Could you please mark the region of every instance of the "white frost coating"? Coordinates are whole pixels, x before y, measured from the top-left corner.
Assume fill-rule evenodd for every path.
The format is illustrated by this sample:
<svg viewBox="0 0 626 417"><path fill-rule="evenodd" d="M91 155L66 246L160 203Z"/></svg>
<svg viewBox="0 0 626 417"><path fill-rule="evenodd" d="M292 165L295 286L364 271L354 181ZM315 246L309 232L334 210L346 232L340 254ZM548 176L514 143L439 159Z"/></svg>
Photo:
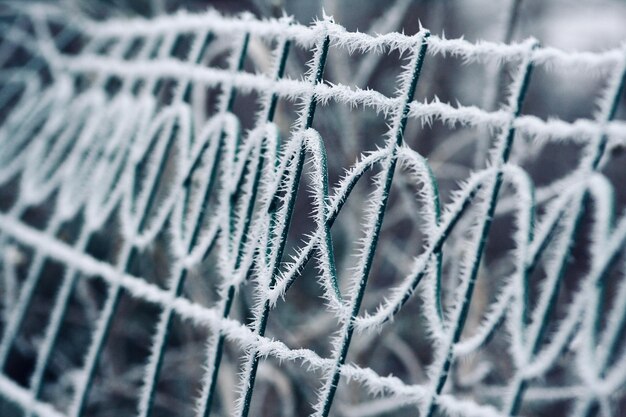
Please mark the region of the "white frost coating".
<svg viewBox="0 0 626 417"><path fill-rule="evenodd" d="M4 375L0 375L0 392L12 403L16 405L26 412L34 412L43 417L66 417L66 415L58 411L47 403L33 400L31 392Z"/></svg>
<svg viewBox="0 0 626 417"><path fill-rule="evenodd" d="M318 39L320 28L315 26L311 27L292 25L278 19L255 20L244 14L239 17L225 17L214 11L210 10L202 14L193 14L184 11L168 16L163 16L151 19L139 18L126 19L122 18L112 19L105 23L89 21L83 18L75 19L71 22L94 36L105 38L130 38L138 36L152 36L170 33L193 32L207 29L215 33L230 35L249 31L259 36L273 39L284 35L305 46L311 46ZM511 60L523 56L527 49L523 44L507 44L488 42L473 43L462 38L453 39L432 35L430 41L430 54L447 54L459 56L469 61L493 59L499 61ZM336 23L328 23L327 29L333 43L353 51L357 50L364 51L396 49L404 50L412 48L413 40L411 36L398 33L371 35L364 33L350 33ZM540 65L549 65L554 68L565 67L601 68L613 65L622 59L621 49L617 48L599 53L577 52L568 52L553 48L547 47L535 50L532 55L533 62ZM44 8L46 12L54 15L60 13L53 8ZM17 7L29 10L41 8L41 5Z"/></svg>
<svg viewBox="0 0 626 417"><path fill-rule="evenodd" d="M212 332L206 343L200 392L193 398L199 417L207 406L221 337L244 351L235 414L244 414L246 393L258 359L294 362L320 376L315 413L323 416L336 374L380 400L380 408L403 406L461 416L509 416L522 383L543 379L566 351L577 386L569 388L532 387L523 401L551 402L566 397L575 403L573 414L583 416L596 401L604 414L626 382L626 353L617 350L626 320L625 265L614 266L626 246L626 212L616 217L612 183L599 172L611 159L612 150L626 145L626 122L613 120L626 68L624 47L599 53L572 53L536 46L533 40L511 45L427 36L424 28L415 36L393 33L374 35L348 31L327 17L309 27L296 24L290 18L258 20L250 16L225 17L212 10L201 14L182 13L150 19L118 19L100 22L69 16L43 5L10 5L36 22L34 35L13 26L0 35L0 64L7 64L17 45L44 59L53 81L42 84L36 67L0 69L0 109L11 102L14 92L24 89L0 127L0 188L16 179L17 199L0 217L5 324L0 345L0 369L6 364L49 258L65 266L63 278L54 298L27 390L0 374L0 394L30 415L63 416L38 397L74 286L90 278L104 281L108 294L96 320L87 354L73 381L75 396L68 415L80 416L120 293L159 307L137 407L138 416L149 416L172 317L178 317ZM467 62L492 60L517 66L505 108L493 110L432 100L407 100L421 43L427 43L427 57L455 55ZM438 122L450 127L478 127L498 135L488 167L473 172L457 186L452 199L440 208L438 184L427 160L409 147L401 136L404 117L427 125ZM414 384L345 361L342 351L348 332L372 340L376 331L394 329L392 321L415 295L424 321L424 339L434 351L425 380ZM593 120L564 121L519 114L518 102L529 65L564 71L580 70L609 75ZM311 261L326 311L336 326L329 358L264 335L267 315L289 296L289 288L301 275ZM390 124L383 148L356 154L337 184L330 184L325 137L309 125L311 104L339 104L355 112L371 108ZM395 285L380 292L373 307L354 310L376 242L387 182L410 212L405 219L395 205L386 216L393 222L407 219L418 224L422 241L393 259L415 255ZM501 256L510 268L498 276L497 293L483 300L476 326L457 337L455 327L462 321L463 307L479 301L467 297L491 194L499 204L494 216L512 212L511 249ZM407 55L394 98L369 89L317 80L327 37L331 48L368 54L398 51ZM505 399L502 410L437 385L467 359L480 358L481 349L499 332L504 332L513 375L504 386L483 388ZM540 144L574 144L585 148L580 163L562 178L535 190L529 175L506 156L509 131ZM346 272L336 263L332 227L347 200L359 198L355 187L368 170L374 170L373 191L367 198L354 269ZM570 295L554 331L545 333L576 229L576 220L583 211L590 219L587 254L589 265ZM311 202L311 219L315 229L299 240L290 260L282 253L297 181ZM127 271L134 252L150 251L164 239L170 269L164 287ZM181 291L188 272L201 271L208 254L215 254L211 278L220 297L212 308L189 300ZM247 34L274 42L270 75L238 70ZM119 226L119 247L114 260L100 261L86 252L90 238L112 221ZM80 54L68 55L52 43L45 19L85 32L85 45ZM284 77L279 66L287 41L314 52L302 79ZM253 128L245 130L231 106L233 96L242 93L259 94ZM288 138L279 138L280 122L272 120L272 108L278 98L298 105L298 117ZM254 289L250 326L228 316L227 306L246 284ZM210 34L227 38L219 50L229 52L228 69L205 65L205 42ZM275 378L282 405L292 410L295 397L279 367L260 368L259 378ZM219 89L216 114L207 119L190 92L190 87ZM619 276L613 306L599 314L608 269ZM50 202L51 217L38 229L24 219L29 208ZM540 267L541 281L532 311L527 303L529 273ZM82 216L77 237L68 244L63 237L63 223ZM171 55L181 34L194 35L185 58ZM439 268L453 270L455 290L441 285ZM481 363L472 378L481 385L492 368ZM409 2L401 0L387 19L397 22ZM176 81L170 96L156 94L165 80ZM15 273L24 261L29 267L20 288ZM119 91L111 93L106 85L112 80L120 81ZM367 79L374 58L356 76ZM21 246L33 250L32 259L22 259ZM467 241L447 243L458 230ZM405 364L418 363L405 348ZM508 193L494 193L499 180Z"/></svg>

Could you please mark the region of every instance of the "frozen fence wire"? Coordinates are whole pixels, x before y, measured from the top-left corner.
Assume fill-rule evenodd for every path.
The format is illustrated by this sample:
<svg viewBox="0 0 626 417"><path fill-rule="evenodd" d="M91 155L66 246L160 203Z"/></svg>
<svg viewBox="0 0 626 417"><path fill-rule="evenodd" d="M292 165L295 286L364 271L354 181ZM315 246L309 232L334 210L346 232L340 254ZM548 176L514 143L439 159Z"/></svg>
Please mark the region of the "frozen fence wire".
<svg viewBox="0 0 626 417"><path fill-rule="evenodd" d="M626 310L625 258L626 220L614 187L623 187L623 165L616 180L605 173L626 141L626 122L615 119L626 74L626 48L597 53L568 53L539 45L532 39L518 44L476 43L436 36L423 27L416 35L351 33L327 17L307 27L287 19L258 20L249 16L227 17L214 12L98 22L38 6L10 9L11 22L3 27L0 49L1 74L0 187L4 194L0 219L4 315L0 354L0 394L26 416L85 416L108 380L132 377L99 370L110 346L122 339L116 327L132 329L131 322L150 335L136 367L140 370L132 406L137 416L157 414L163 368L173 333L183 320L193 329L205 329L200 341L195 385L182 396L197 415L283 413L365 415L403 410L421 415L505 416L540 412L561 403L569 416L612 415L624 396L626 361L623 339ZM494 61L512 71L503 106L494 111L415 96L423 68L434 58L457 57L468 63ZM448 128L483 128L491 146L486 165L474 167L448 192L433 167L407 140L407 124L427 129L436 122ZM603 79L604 87L593 103L595 118L567 122L522 113L533 70L545 67L560 74L581 70ZM364 55L398 53L403 57L393 96L362 86L327 82L324 73L334 51ZM350 108L342 130L365 114L377 113L387 128L381 140L363 135L355 143L347 135L328 140L319 113L332 106ZM578 148L576 163L564 175L537 189L525 163L548 145ZM324 302L298 336L272 323L290 299L303 304L309 290ZM62 349L71 314L78 314L88 334L76 347L78 359L59 371L65 382L49 376L53 355ZM387 349L401 367L364 359L382 338L395 338ZM295 76L288 75L289 58L298 50L309 53L305 70ZM32 359L29 371L12 369L27 344ZM260 378L277 405L255 403ZM503 230L511 242L503 248L489 248L494 231ZM253 72L246 66L255 50L271 62ZM121 306L126 297L137 301L137 318ZM214 297L198 295L199 282L216 289ZM577 244L584 253L582 262L568 263ZM379 287L368 302L368 281L379 278ZM407 325L419 348L401 341ZM285 116L289 103L296 106L293 124ZM241 96L251 97L247 107L235 109ZM414 371L395 377L390 373L403 366ZM404 243L394 237L400 230L409 234ZM33 324L38 307L47 313ZM490 252L500 261L487 263Z"/></svg>

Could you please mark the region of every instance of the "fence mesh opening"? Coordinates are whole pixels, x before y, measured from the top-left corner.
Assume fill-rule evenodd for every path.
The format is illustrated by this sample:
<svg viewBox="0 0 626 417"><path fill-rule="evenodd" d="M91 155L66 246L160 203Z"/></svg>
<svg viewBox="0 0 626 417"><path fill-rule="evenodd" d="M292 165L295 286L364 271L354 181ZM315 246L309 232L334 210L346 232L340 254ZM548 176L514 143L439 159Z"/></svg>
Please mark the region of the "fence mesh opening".
<svg viewBox="0 0 626 417"><path fill-rule="evenodd" d="M306 27L288 18L261 20L248 15L226 16L214 11L98 21L46 6L3 5L0 22L0 230L2 309L0 349L0 411L3 416L73 417L114 415L391 416L621 416L625 405L626 229L624 88L626 48L596 52L564 52L535 41L496 43L448 39L423 28L414 34L389 33L373 35L347 30L327 16ZM562 90L575 90L564 102ZM401 1L392 12L403 13Z"/></svg>

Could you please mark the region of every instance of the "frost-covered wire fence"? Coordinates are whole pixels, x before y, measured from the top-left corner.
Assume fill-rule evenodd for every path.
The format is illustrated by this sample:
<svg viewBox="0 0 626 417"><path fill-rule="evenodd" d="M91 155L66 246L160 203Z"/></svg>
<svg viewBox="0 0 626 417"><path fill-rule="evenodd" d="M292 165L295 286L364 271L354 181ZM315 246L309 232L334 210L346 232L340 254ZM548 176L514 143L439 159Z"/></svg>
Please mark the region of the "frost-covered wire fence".
<svg viewBox="0 0 626 417"><path fill-rule="evenodd" d="M625 266L626 214L619 212L624 165L605 174L626 144L626 121L616 120L626 72L626 48L597 53L565 53L530 40L517 44L475 43L436 36L424 28L414 35L352 33L327 18L306 27L291 21L222 16L216 12L97 22L39 6L9 10L1 32L0 162L3 323L0 345L0 393L17 415L64 416L94 415L114 405L109 384L130 393L128 410L141 417L165 412L161 397L174 396L197 415L371 415L382 414L486 416L536 415L560 407L564 416L613 415L624 400L626 292ZM503 105L495 111L418 96L421 72L436 58L478 63L494 62L510 71ZM604 88L586 105L595 107L594 119L545 120L522 111L533 72L542 67L558 73L581 71L601 80ZM478 129L490 147L486 164L456 176L459 166L417 153L409 137L438 123L445 129ZM392 96L360 84L331 83L324 73L335 52L362 56L364 66L369 56L397 53L402 57ZM536 188L529 166L549 146L576 149L576 160L562 175ZM333 115L341 133L331 141L326 134ZM306 69L289 60L296 54L306 55ZM379 118L384 130L361 129ZM183 355L164 373L175 349ZM167 374L191 366L171 382ZM447 175L463 181L446 187ZM443 142L453 147L459 136Z"/></svg>

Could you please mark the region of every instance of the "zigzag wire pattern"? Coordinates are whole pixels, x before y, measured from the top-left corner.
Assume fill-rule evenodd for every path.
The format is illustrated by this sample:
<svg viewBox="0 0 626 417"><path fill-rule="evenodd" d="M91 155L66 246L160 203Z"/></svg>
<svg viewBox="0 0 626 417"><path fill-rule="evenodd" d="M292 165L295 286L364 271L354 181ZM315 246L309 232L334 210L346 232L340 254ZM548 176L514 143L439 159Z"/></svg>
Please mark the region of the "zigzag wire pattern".
<svg viewBox="0 0 626 417"><path fill-rule="evenodd" d="M0 393L32 416L82 416L122 292L161 308L142 382L137 416L150 416L173 315L212 329L206 348L201 392L193 399L198 417L210 414L226 339L238 344L245 352L234 414L248 416L260 359L269 357L302 363L323 375L313 415L329 415L340 378L360 384L371 394L388 396L430 417L438 411L463 416L505 416L518 414L529 382L549 372L565 349L575 351L573 368L582 385L573 394L572 416L587 416L594 407L609 416L612 397L623 390L626 379L626 353L617 351L626 319L626 286L623 264L613 307L599 317L607 272L623 253L626 240L626 214L615 216L612 184L600 173L615 147L626 144L626 124L613 120L625 82L626 52L623 48L596 54L571 54L538 46L535 40L509 45L448 40L421 29L415 36L351 33L326 18L306 28L287 19L260 21L250 17L225 17L212 11L196 15L182 13L151 20L116 20L101 22L70 18L51 9L27 8L19 10L33 24L34 37L15 24L2 37L4 63L16 48L25 48L48 64L53 82L42 83L35 67L2 70L1 102L7 113L0 131L0 186L19 178L17 200L0 217L0 246L7 255L3 260L5 288L11 286L11 247L17 243L35 251L13 307L8 311L0 345L0 366L3 370L38 285L46 258L66 265L27 389L4 375L0 376ZM419 187L420 217L427 240L405 276L373 313L360 310L397 165ZM425 384L410 384L346 361L352 336L386 326L419 291L434 355ZM475 172L461 185L450 203L441 204L436 180L426 160L403 142L404 127L410 118L429 123L436 118L449 125L487 126L497 132L486 168ZM469 61L498 60L516 65L505 108L490 113L479 108L413 100L421 66L430 56L455 54ZM107 295L97 318L83 363L74 380L73 402L65 413L39 399L48 361L77 281L94 278L106 283ZM310 262L315 264L326 307L340 323L328 358L264 336L272 311ZM580 67L605 71L609 82L599 98L597 118L570 123L520 114L533 67L542 65L562 69ZM316 106L330 101L383 113L389 124L384 146L357 159L337 185L329 187L325 142L313 125ZM471 338L462 337L486 241L503 184L515 190L515 231L514 267ZM495 331L507 331L514 371L500 409L444 391L453 363L483 348ZM578 143L585 149L578 166L571 171L567 190L550 196L543 214L537 214L537 193L526 171L508 161L517 132L544 141ZM375 91L322 82L330 47L370 53L397 49L407 55L394 98ZM368 170L376 171L355 272L338 278L331 229L356 185ZM592 215L590 269L581 281L557 329L546 342L546 330L582 212ZM129 271L134 258L166 231L174 261L164 289ZM292 261L283 260L296 195L306 165L315 226ZM210 308L191 301L181 293L189 270L203 263L214 252L220 277L218 303ZM459 270L459 283L449 307L442 306L442 249L452 231L466 226L469 238ZM118 216L124 240L112 263L95 259L86 250L89 240L113 216ZM251 35L274 41L273 69L269 76L242 71ZM218 112L199 126L189 99L195 88L219 87ZM244 133L232 108L236 93L259 92L260 106L253 129ZM230 318L232 303L243 284L251 279L256 288L251 325ZM274 117L278 99L287 99L300 105L290 137L281 142ZM313 51L304 80L285 78L285 62L294 44ZM227 69L201 66L215 36L232 36ZM77 55L63 52L63 31L52 39L45 22L60 22L88 39ZM42 229L23 221L25 211L55 196L51 217ZM545 273L537 305L528 313L527 280L540 263ZM71 244L58 237L63 223L82 215L82 229ZM165 105L156 97L162 81L175 78L176 88ZM172 56L178 40L189 35L193 38L185 59ZM107 94L107 82L113 77L122 81L117 93ZM128 58L138 39L142 46ZM471 212L477 219L463 222ZM350 282L342 291L339 280Z"/></svg>

